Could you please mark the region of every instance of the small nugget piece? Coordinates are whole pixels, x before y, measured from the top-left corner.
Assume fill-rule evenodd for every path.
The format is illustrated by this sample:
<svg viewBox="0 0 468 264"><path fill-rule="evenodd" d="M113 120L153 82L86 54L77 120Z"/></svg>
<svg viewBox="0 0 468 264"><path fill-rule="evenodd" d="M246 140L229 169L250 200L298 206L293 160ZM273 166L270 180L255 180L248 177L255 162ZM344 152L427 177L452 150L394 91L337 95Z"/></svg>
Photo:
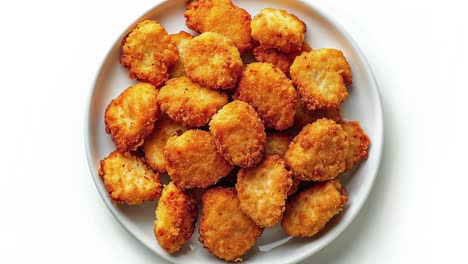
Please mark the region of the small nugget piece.
<svg viewBox="0 0 468 264"><path fill-rule="evenodd" d="M232 40L241 53L243 53L251 48L251 27L250 29L251 18L250 14L245 10L236 6L229 0L196 0L187 5L185 14L187 27L199 33L210 32L215 32L224 35Z"/></svg>
<svg viewBox="0 0 468 264"><path fill-rule="evenodd" d="M293 177L292 180L292 185L287 195L290 196L294 194L299 190L299 186L302 181L300 179Z"/></svg>
<svg viewBox="0 0 468 264"><path fill-rule="evenodd" d="M284 161L277 155L267 156L257 167L251 168L242 168L239 172L236 187L242 211L260 226L266 227L270 227L278 223L281 219L285 206L287 195L292 185L292 174L285 167Z"/></svg>
<svg viewBox="0 0 468 264"><path fill-rule="evenodd" d="M166 252L171 253L178 251L185 242L190 239L194 230L194 226L198 215L198 210L196 202L192 197L186 194L172 182L164 187L155 212L156 220L154 223L154 233L157 240L160 245Z"/></svg>
<svg viewBox="0 0 468 264"><path fill-rule="evenodd" d="M265 129L262 121L253 107L246 103L241 101L234 101L227 104L215 114L209 124L211 133L215 139L218 151L233 165L244 167L251 167L256 165L261 159L263 154L266 137Z"/></svg>
<svg viewBox="0 0 468 264"><path fill-rule="evenodd" d="M168 139L173 136L179 136L188 129L184 126L175 122L166 115L164 115L161 119L157 121L153 131L151 135L147 138L142 146L142 149L145 155L145 159L147 163L152 169L161 173L166 173L166 161L164 157L164 147Z"/></svg>
<svg viewBox="0 0 468 264"><path fill-rule="evenodd" d="M250 218L241 211L238 199L234 188L224 188L219 187L208 190L202 198L202 213L199 227L200 241L208 251L219 258L229 261L242 261L241 257L251 248L262 233L263 229L255 224Z"/></svg>
<svg viewBox="0 0 468 264"><path fill-rule="evenodd" d="M185 65L185 72L189 78L203 86L215 89L229 89L234 88L241 73L243 64L238 50L230 39L220 34L212 32L206 32L201 35L196 37L185 45L182 55Z"/></svg>
<svg viewBox="0 0 468 264"><path fill-rule="evenodd" d="M348 134L350 145L348 153L346 160L346 169L348 170L352 168L352 167L368 157L368 151L370 140L367 134L365 134L358 121L351 122L342 122L340 123L346 133Z"/></svg>
<svg viewBox="0 0 468 264"><path fill-rule="evenodd" d="M295 110L295 106L297 98L297 93L292 83L282 71L269 63L250 63L243 72L240 82L233 97L236 100L244 101L252 105L264 122L266 128L272 128L278 130L284 130L292 126L294 122Z"/></svg>
<svg viewBox="0 0 468 264"><path fill-rule="evenodd" d="M122 65L129 69L130 78L136 78L151 83L159 88L169 77L169 69L176 63L179 58L178 50L165 29L158 23L152 20L145 20L137 24L137 26L122 40L122 52L120 60Z"/></svg>
<svg viewBox="0 0 468 264"><path fill-rule="evenodd" d="M170 118L188 127L200 127L206 125L217 111L228 102L228 95L222 92L203 87L186 77L180 77L169 80L160 90L157 101L162 111L166 113Z"/></svg>
<svg viewBox="0 0 468 264"><path fill-rule="evenodd" d="M284 155L288 149L293 137L283 133L267 133L265 149L265 155L279 155L280 157L284 157Z"/></svg>
<svg viewBox="0 0 468 264"><path fill-rule="evenodd" d="M160 115L160 110L157 104L157 100L158 92L153 85L146 83L138 83L128 88L109 104L105 112L105 118L106 132L110 135L116 146L117 150L123 152L128 151L132 151L143 144L144 140L152 131L154 127L154 123Z"/></svg>
<svg viewBox="0 0 468 264"><path fill-rule="evenodd" d="M344 205L348 200L345 189L337 178L329 181L318 183L294 196L289 199L286 204L286 209L281 224L288 235L302 237L309 237L313 236L323 229L327 222L341 211Z"/></svg>
<svg viewBox="0 0 468 264"><path fill-rule="evenodd" d="M334 109L320 109L312 111L307 109L306 105L302 100L298 100L296 104L296 111L294 123L294 127L299 129L318 120L318 119L325 118L333 120L337 122L342 120L341 112L340 108Z"/></svg>
<svg viewBox="0 0 468 264"><path fill-rule="evenodd" d="M291 53L286 53L274 48L266 48L262 46L258 46L253 50L253 54L258 62L263 62L270 63L280 69L288 76L290 76L290 67L293 63L296 57L304 52L308 52L312 50L311 46L304 42L300 51L290 52Z"/></svg>
<svg viewBox="0 0 468 264"><path fill-rule="evenodd" d="M340 174L345 171L346 165L346 158L348 154L349 144L348 135L339 124L332 120L324 118L305 126L301 131L294 139L285 155L285 159L286 163L295 176L300 179L306 181L324 181L332 179L336 177Z"/></svg>
<svg viewBox="0 0 468 264"><path fill-rule="evenodd" d="M216 150L216 146L213 138L209 132L198 130L189 130L180 136L170 138L166 144L164 151L164 155L167 163L166 167L169 175L177 186L183 189L198 188L203 188L215 184L221 178L229 174L233 168Z"/></svg>
<svg viewBox="0 0 468 264"><path fill-rule="evenodd" d="M185 46L193 37L192 35L184 31L180 31L179 33L175 34L171 34L170 36L172 40L176 45L180 54L182 54L182 52ZM185 64L182 56L180 56L180 57L176 64L171 68L170 73L170 78L173 78L186 76L185 69L184 70Z"/></svg>
<svg viewBox="0 0 468 264"><path fill-rule="evenodd" d="M341 51L334 49L321 49L303 53L295 59L290 69L290 72L293 82L297 86L299 95L306 105L309 110L338 108L348 96L346 85L352 84L352 75L350 67L346 59Z"/></svg>
<svg viewBox="0 0 468 264"><path fill-rule="evenodd" d="M257 41L265 48L276 48L286 53L300 51L305 38L306 24L294 15L289 13L284 10L269 8L265 8L258 13L251 22L252 33L252 37Z"/></svg>
<svg viewBox="0 0 468 264"><path fill-rule="evenodd" d="M130 205L140 204L146 201L151 201L156 199L161 193L161 184L158 173L154 173L139 157L133 155L129 152L122 152L114 151L106 158L101 160L99 174L103 179L110 196L115 202L124 202Z"/></svg>

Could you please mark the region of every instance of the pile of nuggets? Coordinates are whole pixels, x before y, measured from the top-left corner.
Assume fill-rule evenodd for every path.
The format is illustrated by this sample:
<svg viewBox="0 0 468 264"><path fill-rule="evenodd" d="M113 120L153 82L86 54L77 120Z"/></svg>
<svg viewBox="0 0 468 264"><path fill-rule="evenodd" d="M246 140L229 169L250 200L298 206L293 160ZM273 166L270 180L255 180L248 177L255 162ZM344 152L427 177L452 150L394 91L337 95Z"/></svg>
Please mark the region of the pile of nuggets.
<svg viewBox="0 0 468 264"><path fill-rule="evenodd" d="M348 199L347 193L337 177L367 158L370 141L358 122L342 121L340 107L348 95L347 87L353 82L349 64L341 51L327 48L315 50L304 41L306 26L298 17L283 10L265 8L252 18L246 10L234 5L230 0L195 0L186 5L186 26L201 35L194 36L184 31L170 35L156 20L141 21L122 41L121 64L129 70L129 77L142 81L128 88L109 104L105 112L106 129L117 149L101 162L100 173L111 198L116 202L134 205L159 198L155 214L154 234L161 247L169 253L177 252L193 234L200 203L199 240L211 254L228 261L242 261L241 257L255 244L265 228L280 224L288 235L300 237L311 237L323 229L327 222L341 211ZM163 187L160 175L167 173L172 181ZM247 63L249 55L256 61Z"/></svg>

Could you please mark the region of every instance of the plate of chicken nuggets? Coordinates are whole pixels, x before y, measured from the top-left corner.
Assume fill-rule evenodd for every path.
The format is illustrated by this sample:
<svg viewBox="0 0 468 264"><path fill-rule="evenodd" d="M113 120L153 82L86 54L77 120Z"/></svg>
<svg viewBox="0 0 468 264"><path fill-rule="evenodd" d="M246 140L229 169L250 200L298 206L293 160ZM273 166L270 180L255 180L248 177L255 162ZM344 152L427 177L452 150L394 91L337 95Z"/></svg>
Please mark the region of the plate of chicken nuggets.
<svg viewBox="0 0 468 264"><path fill-rule="evenodd" d="M91 175L103 200L116 218L136 239L163 258L174 263L212 263L233 262L260 263L295 263L309 257L334 240L354 219L365 202L378 172L383 145L383 118L379 91L370 67L356 43L330 13L309 1L173 0L160 2L124 31L109 52L97 76L90 98L85 127L85 144Z"/></svg>

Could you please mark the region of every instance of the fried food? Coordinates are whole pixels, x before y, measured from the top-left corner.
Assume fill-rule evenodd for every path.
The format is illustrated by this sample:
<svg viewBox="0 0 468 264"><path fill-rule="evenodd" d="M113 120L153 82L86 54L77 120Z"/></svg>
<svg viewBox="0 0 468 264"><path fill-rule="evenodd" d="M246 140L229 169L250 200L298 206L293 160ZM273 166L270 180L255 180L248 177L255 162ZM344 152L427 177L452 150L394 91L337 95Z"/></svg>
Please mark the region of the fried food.
<svg viewBox="0 0 468 264"><path fill-rule="evenodd" d="M143 81L148 82L160 88L169 77L169 69L176 63L179 58L178 50L165 29L158 23L153 20L145 20L137 24L137 26L122 40L122 52L120 60L122 65L128 68L130 78L137 78Z"/></svg>
<svg viewBox="0 0 468 264"><path fill-rule="evenodd" d="M146 83L138 83L128 88L109 104L105 112L105 118L106 132L110 135L116 146L117 150L122 152L134 150L138 147L143 144L144 139L153 131L154 123L158 118L160 113L156 100L158 92L153 85Z"/></svg>
<svg viewBox="0 0 468 264"><path fill-rule="evenodd" d="M246 215L241 211L238 199L234 188L224 188L218 187L208 190L202 198L202 212L199 227L200 241L208 251L219 258L229 261L242 261L241 257L254 245L256 241L264 229L258 226Z"/></svg>
<svg viewBox="0 0 468 264"><path fill-rule="evenodd" d="M241 210L260 226L266 227L270 227L278 223L281 219L285 206L287 195L292 185L292 174L285 167L284 161L277 155L266 156L259 165L253 168L242 168L239 172L236 187L240 204Z"/></svg>
<svg viewBox="0 0 468 264"><path fill-rule="evenodd" d="M287 234L292 236L307 237L313 236L323 229L327 222L341 211L344 205L348 200L348 196L346 195L346 191L338 179L328 181L314 184L313 186L288 199L286 205L286 209L281 224Z"/></svg>
<svg viewBox="0 0 468 264"><path fill-rule="evenodd" d="M292 185L290 189L287 194L289 196L293 195L294 194L299 190L299 186L302 181L300 179L293 177L292 180Z"/></svg>
<svg viewBox="0 0 468 264"><path fill-rule="evenodd" d="M290 67L294 61L295 58L304 52L308 52L312 50L311 46L304 42L300 51L296 51L288 53L283 52L275 48L266 48L262 46L258 46L253 49L253 54L258 62L263 62L270 63L280 69L288 76L290 76Z"/></svg>
<svg viewBox="0 0 468 264"><path fill-rule="evenodd" d="M100 166L99 175L103 178L107 191L114 202L124 202L130 205L140 204L146 201L151 201L156 199L161 193L161 184L158 173L154 173L144 162L143 160L129 152L122 152L114 151L107 157L100 162Z"/></svg>
<svg viewBox="0 0 468 264"><path fill-rule="evenodd" d="M284 130L292 126L294 122L295 110L295 106L297 98L297 93L292 83L282 71L269 63L253 63L248 65L243 72L239 84L233 97L236 100L244 101L252 105L264 122L266 128L272 128L278 130Z"/></svg>
<svg viewBox="0 0 468 264"><path fill-rule="evenodd" d="M258 13L253 19L251 23L252 33L252 37L257 41L265 48L276 48L287 53L300 51L305 38L306 26L304 22L294 15L289 13L284 10L269 8L265 8Z"/></svg>
<svg viewBox="0 0 468 264"><path fill-rule="evenodd" d="M288 149L293 137L288 135L284 133L279 133L271 132L266 135L265 155L279 155L280 157L284 157L284 155Z"/></svg>
<svg viewBox="0 0 468 264"><path fill-rule="evenodd" d="M180 31L180 32L175 34L171 34L170 36L173 42L175 43L178 50L179 54L182 54L182 52L185 46L193 37L192 35L184 31ZM185 64L182 56L180 56L179 59L175 65L171 68L170 73L170 78L174 78L186 76L185 69L184 70Z"/></svg>
<svg viewBox="0 0 468 264"><path fill-rule="evenodd" d="M265 129L262 121L255 110L247 103L240 101L234 101L227 104L213 116L209 124L210 131L214 138L218 150L230 164L242 167L251 167L256 165L261 159L263 154L266 137Z"/></svg>
<svg viewBox="0 0 468 264"><path fill-rule="evenodd" d="M168 185L164 186L161 196L158 202L157 208L155 213L156 217L156 221L154 221L154 233L157 240L160 245L166 252L171 253L178 251L185 242L190 239L194 230L195 223L198 215L198 210L196 202L192 197L186 194L171 181Z"/></svg>
<svg viewBox="0 0 468 264"><path fill-rule="evenodd" d="M341 51L334 49L320 49L303 53L295 59L293 64L291 65L290 72L293 82L297 86L299 95L306 105L309 110L338 108L348 96L346 85L352 84L352 75L350 67L346 59Z"/></svg>
<svg viewBox="0 0 468 264"><path fill-rule="evenodd" d="M173 136L179 136L188 129L184 126L175 122L166 115L164 115L161 119L157 121L153 131L146 139L142 147L144 154L146 162L152 169L161 173L166 173L166 161L164 157L164 147L169 138Z"/></svg>
<svg viewBox="0 0 468 264"><path fill-rule="evenodd" d="M342 127L334 121L325 118L320 119L313 123L305 126L301 131L294 139L285 155L285 161L289 168L293 173L295 177L305 181L324 181L332 179L336 177L340 174L345 171L346 165L346 158L348 154L349 144L348 134L344 131Z"/></svg>
<svg viewBox="0 0 468 264"><path fill-rule="evenodd" d="M344 130L348 135L350 144L349 145L349 149L348 154L346 160L346 169L348 170L352 168L352 167L368 157L368 151L370 140L367 134L363 130L360 125L358 121L348 122L345 121L340 123Z"/></svg>
<svg viewBox="0 0 468 264"><path fill-rule="evenodd" d="M299 99L296 104L296 111L294 123L294 127L299 129L318 120L318 119L325 118L333 120L337 122L342 120L341 112L341 108L333 109L320 109L312 111L307 109L306 105L303 101Z"/></svg>
<svg viewBox="0 0 468 264"><path fill-rule="evenodd" d="M186 77L180 77L169 80L160 90L157 101L162 111L166 113L170 118L188 127L201 127L207 124L215 113L228 102L228 96L223 92L203 87Z"/></svg>
<svg viewBox="0 0 468 264"><path fill-rule="evenodd" d="M201 35L196 37L185 45L182 55L185 65L185 72L189 78L203 86L215 89L229 89L234 88L238 79L242 72L242 61L238 50L230 39L220 34L212 32L206 32Z"/></svg>
<svg viewBox="0 0 468 264"><path fill-rule="evenodd" d="M164 155L167 163L166 167L169 175L177 186L183 189L198 188L203 188L215 184L221 178L229 174L233 168L216 150L216 146L213 138L209 132L198 130L190 130L177 137L172 137L168 140L164 149Z"/></svg>
<svg viewBox="0 0 468 264"><path fill-rule="evenodd" d="M187 27L199 33L210 32L215 32L224 35L232 40L241 53L243 53L251 48L251 27L250 29L251 18L250 14L245 10L235 5L229 0L196 0L187 5L185 14Z"/></svg>

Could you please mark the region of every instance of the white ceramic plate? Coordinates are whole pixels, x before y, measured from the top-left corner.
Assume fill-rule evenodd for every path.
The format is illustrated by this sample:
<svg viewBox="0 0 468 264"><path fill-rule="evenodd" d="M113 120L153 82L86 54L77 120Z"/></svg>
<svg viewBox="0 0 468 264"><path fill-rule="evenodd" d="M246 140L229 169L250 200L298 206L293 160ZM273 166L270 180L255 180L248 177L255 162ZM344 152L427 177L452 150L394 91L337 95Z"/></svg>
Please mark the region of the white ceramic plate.
<svg viewBox="0 0 468 264"><path fill-rule="evenodd" d="M343 115L345 120L359 120L372 141L369 158L353 171L340 177L349 193L349 200L341 214L333 219L324 230L314 237L308 239L288 237L279 225L266 229L256 244L244 257L245 263L295 263L313 254L334 240L351 222L364 204L378 171L381 156L383 139L383 124L382 109L377 85L371 70L358 46L340 25L331 16L312 3L297 0L289 1L262 0L252 1L234 1L234 3L247 10L252 16L258 13L262 8L269 7L284 9L296 15L307 24L306 40L313 48L330 47L342 50L350 63L353 74L353 86L349 88L350 95L343 106ZM153 235L153 224L156 201L137 206L118 205L111 201L101 179L98 175L99 161L115 149L113 143L105 132L104 119L104 112L109 101L135 82L129 79L127 71L119 63L121 38L135 25L131 26L119 37L110 51L99 72L90 98L85 127L85 142L90 171L99 192L109 209L125 229L143 244L165 259L175 263L217 263L222 262L208 253L198 241L198 234L196 230L191 239L177 255L169 255L160 248ZM157 19L171 34L182 30L190 31L186 28L184 15L184 0L163 1L135 22L150 18Z"/></svg>

